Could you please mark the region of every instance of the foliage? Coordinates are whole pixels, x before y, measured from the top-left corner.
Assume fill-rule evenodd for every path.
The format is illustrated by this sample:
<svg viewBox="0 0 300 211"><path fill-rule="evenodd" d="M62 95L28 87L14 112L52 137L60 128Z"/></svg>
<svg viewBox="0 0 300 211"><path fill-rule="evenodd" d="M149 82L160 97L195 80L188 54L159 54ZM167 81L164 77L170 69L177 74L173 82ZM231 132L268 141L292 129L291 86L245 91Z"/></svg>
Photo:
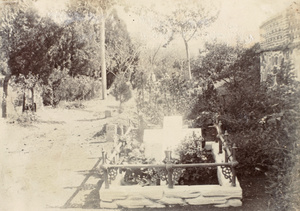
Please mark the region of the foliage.
<svg viewBox="0 0 300 211"><path fill-rule="evenodd" d="M118 15L116 10L112 10L109 17L106 20L105 43L107 43L106 48L106 53L107 75L108 75L107 82L108 87L110 87L116 78L119 73L126 74L127 78L131 79L131 75L135 72L135 68L138 62L139 58L139 53L137 48L132 42L126 27L124 21L120 19Z"/></svg>
<svg viewBox="0 0 300 211"><path fill-rule="evenodd" d="M27 125L32 123L38 121L38 119L35 113L26 111L26 112L23 113L17 117L16 122L22 125Z"/></svg>
<svg viewBox="0 0 300 211"><path fill-rule="evenodd" d="M130 83L123 74L119 74L116 78L115 82L113 84L111 89L111 93L116 99L116 100L120 101L120 107L121 107L123 103L127 101L132 97L132 93L131 88L132 90Z"/></svg>
<svg viewBox="0 0 300 211"><path fill-rule="evenodd" d="M95 96L99 83L92 78L100 78L99 31L99 17L101 17L96 10L100 8L108 13L107 26L107 33L109 37L106 42L110 58L119 64L110 62L108 67L116 74L119 71L132 71L131 64L136 58L126 27L120 20L117 15L116 11L111 12L108 8L115 4L115 1L90 1L89 4L85 1L76 1L68 10L69 18L61 25L56 23L48 17L41 17L31 4L26 4L21 2L16 5L7 5L1 11L2 23L0 27L1 47L2 51L1 56L5 62L7 60L8 68L1 64L1 72L9 72L9 76L12 75L26 77L31 74L44 86L44 102L47 104L55 105L61 100L67 100L88 99ZM31 88L27 83L27 87L33 90L35 87L35 83L31 83ZM114 78L111 78L109 85L110 85ZM97 7L91 7L94 3ZM94 77L88 79L86 76ZM21 77L19 81L24 80ZM66 87L62 87L65 83Z"/></svg>
<svg viewBox="0 0 300 211"><path fill-rule="evenodd" d="M74 101L76 102L72 102L66 105L65 108L68 109L82 109L86 107L82 104L82 101Z"/></svg>
<svg viewBox="0 0 300 211"><path fill-rule="evenodd" d="M3 23L0 28L0 34L3 40L2 47L6 54L8 61L8 66L12 74L18 76L20 74L27 76L30 72L34 75L44 80L49 76L51 69L48 65L49 57L49 51L54 42L53 35L58 30L58 26L49 18L45 17L40 17L37 12L30 4L21 3L19 6L6 6L6 8L3 12Z"/></svg>
<svg viewBox="0 0 300 211"><path fill-rule="evenodd" d="M90 77L81 75L75 76L77 77L72 77L68 74L68 70L61 71L59 70L55 70L50 76L48 80L49 85L44 87L43 99L45 104L53 105L54 106L58 104L62 100L66 101L87 100L91 99L97 96L97 90L99 90L101 85L99 81Z"/></svg>
<svg viewBox="0 0 300 211"><path fill-rule="evenodd" d="M198 137L195 133L191 136L187 136L182 142L181 145L176 149L179 154L179 159L178 163L184 163L182 164L193 163L213 163L215 162L211 153L212 152L202 147L202 137ZM179 183L187 185L196 184L218 184L217 178L217 174L216 167L208 167L206 168L188 168L183 171L180 177L181 177Z"/></svg>
<svg viewBox="0 0 300 211"><path fill-rule="evenodd" d="M216 8L209 8L207 2L195 3L191 5L188 1L181 1L179 2L175 2L177 8L169 15L165 15L165 17L161 19L160 25L155 29L159 32L164 34L168 34L169 38L165 46L169 44L173 40L177 33L181 37L185 45L186 52L187 58L187 62L189 79L192 79L192 77L190 65L190 61L189 48L188 44L190 40L198 36L203 36L207 33L204 30L216 20L219 12ZM210 6L212 5L210 1Z"/></svg>
<svg viewBox="0 0 300 211"><path fill-rule="evenodd" d="M194 95L190 91L191 86L189 82L185 80L183 74L172 72L170 74L166 73L161 73L159 78L157 77L142 77L142 86L139 86L138 91L137 104L138 112L142 114L147 122L154 124L161 124L164 116L175 115L185 115L188 110L190 109L193 104Z"/></svg>
<svg viewBox="0 0 300 211"><path fill-rule="evenodd" d="M109 83L107 83L107 69L106 67L107 63L110 67L109 70L112 75L116 75L114 72L124 71L124 54L126 54L126 58L130 58L130 54L127 50L132 48L128 34L125 26L120 20L117 15L116 10L113 10L113 6L117 3L115 0L102 1L88 0L90 1L76 0L71 1L68 13L72 19L77 19L76 21L84 25L82 25L84 29L89 28L92 35L97 38L96 41L98 45L89 45L92 46L98 46L99 50L91 54L100 60L102 83L102 96L104 100L106 97L106 90L112 83L114 78L110 73ZM96 69L96 75L100 77L100 71ZM127 64L128 60L125 59L127 67L126 70L130 65ZM91 26L86 28L86 24ZM122 31L124 33L118 33L118 31ZM122 70L118 68L122 65ZM98 62L95 59L94 62ZM106 60L109 58L110 60Z"/></svg>
<svg viewBox="0 0 300 211"><path fill-rule="evenodd" d="M299 87L299 83L294 80L293 72L293 68L289 62L282 63L280 69L274 69L273 73L265 83L259 83L259 57L257 51L257 45L250 49L236 51L235 59L227 59L231 54L226 52L226 45L220 49L213 47L213 54L216 58L215 63L211 62L210 58L204 58L202 61L202 67L207 67L203 70L213 67L206 72L210 74L210 79L214 84L220 80L226 81L222 88L212 86L211 89L205 89L201 95L190 116L194 121L196 126L208 124L204 121L199 121L203 115L217 116L218 120L221 120L223 129L228 131L230 135L229 140L238 145L237 158L238 162L237 171L238 175L253 175L261 173L265 173L268 179L267 185L267 189L272 198L270 205L272 210L287 210L294 204L298 204L293 199L298 194L291 185L291 181L298 182L299 178L293 169L297 168L298 159L294 154L300 150L296 143L299 138L299 119L300 115L299 104L300 94ZM201 75L204 72L197 72Z"/></svg>
<svg viewBox="0 0 300 211"><path fill-rule="evenodd" d="M178 159L171 158L170 162L176 164L185 163L213 163L214 160L210 151L202 149L201 138L193 134L193 136L186 136L181 145L177 149L181 157ZM179 168L173 169L174 171L172 177L175 184L183 185L210 184L217 184L217 175L216 168L211 168L200 168L191 168L183 169ZM125 172L124 179L125 185L129 185L138 184L143 186L148 185L158 185L158 181L166 181L168 184L168 171L164 168L143 168L141 169L123 169ZM144 155L144 147L141 143L137 141L137 135L138 134L134 133L129 136L121 137L121 141L125 141L126 145L123 146L121 150L121 155L123 155L123 163L130 164L156 164L155 159L147 158ZM165 159L162 162L166 164L169 160Z"/></svg>

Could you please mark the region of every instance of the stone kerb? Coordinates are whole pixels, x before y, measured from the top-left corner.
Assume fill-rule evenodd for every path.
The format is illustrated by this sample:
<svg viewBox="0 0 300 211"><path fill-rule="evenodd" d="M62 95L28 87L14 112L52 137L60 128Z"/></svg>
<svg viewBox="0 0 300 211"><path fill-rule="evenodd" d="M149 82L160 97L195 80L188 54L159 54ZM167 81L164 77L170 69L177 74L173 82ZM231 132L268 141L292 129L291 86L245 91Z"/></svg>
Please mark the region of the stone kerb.
<svg viewBox="0 0 300 211"><path fill-rule="evenodd" d="M133 186L126 186L112 187L109 189L100 189L100 208L145 208L143 207L152 208L162 208L171 205L213 205L217 207L241 206L242 192L241 188L239 186L235 187L224 187L217 185L207 185L185 186L176 186L172 189L170 189L166 186L147 186L143 187L138 185Z"/></svg>
<svg viewBox="0 0 300 211"><path fill-rule="evenodd" d="M225 152L224 152L221 154L219 154L219 144L217 143L212 143L211 146L213 156L216 163L225 163ZM228 187L232 186L229 179L228 178L227 180L222 172L222 168L223 167L219 166L217 168L217 173L219 184L222 186L224 186ZM239 182L236 178L236 186L240 186ZM229 175L232 177L232 174Z"/></svg>
<svg viewBox="0 0 300 211"><path fill-rule="evenodd" d="M122 186L122 180L124 176L123 174L118 174L116 180L112 181L109 189L101 188L99 192L100 196L100 208L109 208L113 209L122 208L162 208L171 205L212 205L216 207L242 206L242 190L237 179L236 182L236 187L232 186L228 179L226 179L222 173L221 168L218 167L218 177L220 185L206 185L184 186L175 186L171 190L167 185L155 186L145 186L143 187L139 185L127 186ZM218 143L212 142L206 144L206 149L211 149L216 162L221 163L225 161L224 157L224 153L218 154L219 147Z"/></svg>

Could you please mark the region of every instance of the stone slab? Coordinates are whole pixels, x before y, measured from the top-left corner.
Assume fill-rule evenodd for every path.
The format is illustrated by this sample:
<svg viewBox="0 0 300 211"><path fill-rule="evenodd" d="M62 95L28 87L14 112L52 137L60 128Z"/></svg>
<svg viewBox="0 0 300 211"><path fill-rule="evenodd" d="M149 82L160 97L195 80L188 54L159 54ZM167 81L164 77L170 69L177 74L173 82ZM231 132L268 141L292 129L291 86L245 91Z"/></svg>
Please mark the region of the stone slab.
<svg viewBox="0 0 300 211"><path fill-rule="evenodd" d="M119 206L126 208L142 208L146 206L151 206L155 204L150 200L146 199L142 197L143 198L134 199L136 198L129 199L129 198L125 200L116 200L115 203Z"/></svg>
<svg viewBox="0 0 300 211"><path fill-rule="evenodd" d="M164 208L167 206L159 203L154 203L151 205L149 205L145 207L152 208Z"/></svg>
<svg viewBox="0 0 300 211"><path fill-rule="evenodd" d="M112 202L114 200L122 199L126 199L128 197L128 193L123 190L117 190L105 189L101 188L99 194L100 192L100 199L101 201Z"/></svg>
<svg viewBox="0 0 300 211"><path fill-rule="evenodd" d="M114 202L108 202L100 201L100 208L107 209L117 209L118 207L118 205Z"/></svg>
<svg viewBox="0 0 300 211"><path fill-rule="evenodd" d="M141 195L148 199L153 200L158 200L162 198L164 193L162 189L154 188L156 189L145 189L140 192Z"/></svg>
<svg viewBox="0 0 300 211"><path fill-rule="evenodd" d="M227 200L223 197L205 197L201 196L193 199L186 199L186 202L191 205L202 205L219 204L225 204Z"/></svg>
<svg viewBox="0 0 300 211"><path fill-rule="evenodd" d="M164 192L164 196L170 198L181 198L185 199L190 198L195 198L201 196L201 191L193 190L195 189L191 190L187 189L188 188L179 190L178 191L177 187L173 189L166 189Z"/></svg>
<svg viewBox="0 0 300 211"><path fill-rule="evenodd" d="M183 199L179 198L173 198L163 197L162 199L158 200L159 203L169 205L184 205L185 203Z"/></svg>
<svg viewBox="0 0 300 211"><path fill-rule="evenodd" d="M233 207L237 207L242 206L242 204L241 200L237 199L230 199L224 204L214 205L215 207L222 208L233 206Z"/></svg>

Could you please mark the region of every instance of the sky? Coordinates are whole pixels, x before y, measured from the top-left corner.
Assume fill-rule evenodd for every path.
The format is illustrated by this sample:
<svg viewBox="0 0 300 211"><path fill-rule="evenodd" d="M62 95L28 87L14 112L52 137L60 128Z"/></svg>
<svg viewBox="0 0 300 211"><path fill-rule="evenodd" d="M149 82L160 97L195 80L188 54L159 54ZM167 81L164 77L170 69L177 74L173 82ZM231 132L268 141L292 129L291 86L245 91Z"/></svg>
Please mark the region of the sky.
<svg viewBox="0 0 300 211"><path fill-rule="evenodd" d="M191 54L196 54L205 41L211 41L215 39L220 42L224 42L230 45L235 45L238 39L244 43L248 47L252 45L260 40L259 33L259 27L265 20L282 11L294 2L299 3L299 0L211 0L210 2L214 3L220 7L220 13L218 19L208 30L208 35L204 38L191 41L190 46ZM139 16L131 12L125 12L122 7L117 7L120 18L124 20L127 26L128 31L133 39L137 40L148 48L157 48L157 46L164 42L164 39L152 30L151 29L156 17L146 16ZM127 1L131 8L150 7L162 13L166 13L172 9L174 9L174 0L127 0ZM60 13L59 10L65 8L65 4L68 0L58 0L54 2L51 0L39 0L36 4L42 14L50 13L56 17L60 17ZM184 55L184 43L179 39L175 39L174 42L168 47L178 51L178 53ZM201 1L199 0L189 0L191 6L196 1Z"/></svg>

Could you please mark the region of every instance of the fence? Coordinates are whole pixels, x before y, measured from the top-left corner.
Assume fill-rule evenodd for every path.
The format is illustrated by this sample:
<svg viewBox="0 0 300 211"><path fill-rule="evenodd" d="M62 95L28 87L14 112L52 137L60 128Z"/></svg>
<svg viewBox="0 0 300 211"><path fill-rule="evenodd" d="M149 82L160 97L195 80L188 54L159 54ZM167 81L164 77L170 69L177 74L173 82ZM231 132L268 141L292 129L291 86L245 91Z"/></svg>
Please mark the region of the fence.
<svg viewBox="0 0 300 211"><path fill-rule="evenodd" d="M168 173L168 187L173 189L174 185L172 177L174 168L183 168L196 167L200 168L207 167L218 167L216 166L225 167L231 167L232 180L231 184L234 188L236 185L236 175L235 168L238 164L236 157L236 147L234 143L230 152L228 144L228 134L226 130L224 134L222 134L221 129L221 124L220 122L214 125L218 131L219 145L219 154L223 154L223 150L224 152L225 162L219 163L204 163L182 164L171 164L171 151L165 151L167 163L165 164L107 164L107 156L106 152L102 151L102 163L99 168L103 170L104 176L105 188L108 189L109 187L109 183L108 179L109 169L114 168L124 169L129 168L129 169L152 168L165 168ZM113 154L111 155L109 160L113 160L114 163L118 160L120 149L123 143L120 143L116 148ZM128 129L127 134L131 131Z"/></svg>

